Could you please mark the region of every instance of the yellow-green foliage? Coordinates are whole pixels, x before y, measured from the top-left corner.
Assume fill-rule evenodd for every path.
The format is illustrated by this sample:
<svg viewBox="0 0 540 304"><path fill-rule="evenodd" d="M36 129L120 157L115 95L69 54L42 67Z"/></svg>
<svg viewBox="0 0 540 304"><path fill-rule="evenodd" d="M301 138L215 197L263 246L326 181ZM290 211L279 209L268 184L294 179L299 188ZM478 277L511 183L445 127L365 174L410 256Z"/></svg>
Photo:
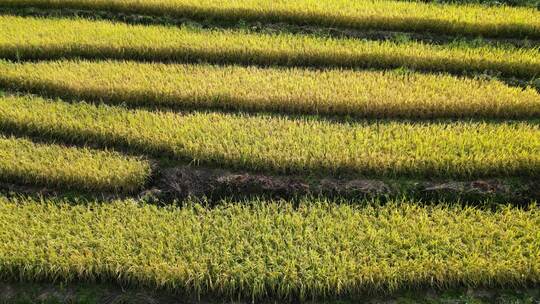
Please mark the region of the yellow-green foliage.
<svg viewBox="0 0 540 304"><path fill-rule="evenodd" d="M0 16L0 57L11 59L49 59L71 57L104 58L173 61L196 61L200 60L218 63L232 63L271 65L305 66L376 67L389 68L402 66L424 70L453 72L494 70L508 76L533 77L540 74L540 57L537 49L508 49L488 47L435 46L413 42L401 43L324 38L286 34L271 35L219 30L210 31L158 26L137 26L99 21L27 18L7 16Z"/></svg>
<svg viewBox="0 0 540 304"><path fill-rule="evenodd" d="M359 207L314 201L301 201L298 207L286 202L255 201L248 204L225 203L211 209L195 205L162 208L130 201L118 201L104 204L92 203L80 205L0 198L0 276L5 279L28 280L52 279L61 281L105 279L123 283L161 287L198 294L215 293L256 298L265 296L300 297L339 295L369 291L391 291L400 288L425 286L444 287L462 284L469 286L505 284L513 286L540 283L540 214L537 207L528 210L506 207L494 212L470 207L429 206L423 207L407 202Z"/></svg>
<svg viewBox="0 0 540 304"><path fill-rule="evenodd" d="M58 62L20 63L0 62L0 84L14 89L67 98L160 107L185 108L216 108L255 111L277 111L289 113L331 114L381 118L387 117L429 118L434 117L472 117L527 118L540 116L540 94L535 90L509 87L498 81L485 81L439 75L405 74L390 72L335 70L319 71L296 69L267 69L252 67L196 65L173 65L110 61L98 62L85 62L62 61Z"/></svg>
<svg viewBox="0 0 540 304"><path fill-rule="evenodd" d="M538 176L540 172L540 126L522 122L447 122L435 123L367 121L356 123L334 123L325 121L261 116L253 116L211 113L196 113L179 115L172 113L158 113L105 106L51 102L36 98L5 97L0 100L0 128L73 142L90 142L103 145L123 146L160 156L168 155L174 158L256 170L269 170L281 172L345 172L376 175L465 176L521 175Z"/></svg>
<svg viewBox="0 0 540 304"><path fill-rule="evenodd" d="M130 157L126 157L114 152L99 151L82 148L76 148L54 145L36 144L25 139L19 139L0 136L0 180L20 184L41 185L57 187L66 187L74 189L109 191L133 191L141 188L150 175L150 166L148 162Z"/></svg>
<svg viewBox="0 0 540 304"><path fill-rule="evenodd" d="M114 12L159 15L229 21L250 20L248 21L287 22L302 25L316 25L362 29L375 29L439 33L443 34L478 35L489 37L523 37L540 38L540 12L532 8L489 7L476 5L465 6L385 1L316 0L271 0L159 0L144 1L134 0L3 0L0 5L14 7L67 8L105 10Z"/></svg>

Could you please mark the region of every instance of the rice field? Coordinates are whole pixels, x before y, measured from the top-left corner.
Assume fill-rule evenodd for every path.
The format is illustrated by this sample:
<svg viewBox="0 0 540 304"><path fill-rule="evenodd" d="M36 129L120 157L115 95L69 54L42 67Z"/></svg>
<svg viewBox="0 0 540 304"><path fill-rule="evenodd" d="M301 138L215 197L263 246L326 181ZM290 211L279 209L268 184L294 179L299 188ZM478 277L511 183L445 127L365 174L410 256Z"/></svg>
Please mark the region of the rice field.
<svg viewBox="0 0 540 304"><path fill-rule="evenodd" d="M0 6L20 8L30 7L63 9L68 8L74 9L101 10L119 13L133 13L145 15L168 16L198 20L212 19L224 22L252 21L269 22L286 22L301 25L336 27L359 29L376 29L421 32L432 32L442 34L521 38L540 38L540 12L532 8L523 8L503 7L493 8L477 5L443 5L414 2L400 2L383 0L371 1L317 0L277 1L251 0L236 1L212 0L157 0L147 1L125 0L4 0Z"/></svg>
<svg viewBox="0 0 540 304"><path fill-rule="evenodd" d="M416 73L403 73L399 71L353 71L341 69L323 71L294 68L289 69L210 65L143 63L128 61L59 61L16 63L5 61L0 63L0 84L7 88L67 99L161 109L187 110L192 109L218 109L234 111L273 112L368 118L472 118L476 117L516 119L523 118L536 118L540 116L540 95L535 89L511 87L499 81ZM399 90L400 94L396 95L393 90Z"/></svg>
<svg viewBox="0 0 540 304"><path fill-rule="evenodd" d="M35 279L88 280L112 279L144 286L158 287L197 293L213 293L227 297L249 293L254 299L274 295L287 299L294 295L302 299L367 291L390 291L405 287L437 286L442 287L459 283L475 286L485 282L495 285L511 281L515 283L537 283L540 277L540 247L538 235L540 220L538 210L526 211L509 207L492 212L469 207L464 209L450 206L422 207L407 201L361 207L335 204L322 201L303 201L297 206L284 202L253 201L240 204L225 202L211 210L195 203L182 207L160 207L129 201L115 201L105 204L74 205L63 202L0 199L0 267L3 278L17 278L21 275Z"/></svg>
<svg viewBox="0 0 540 304"><path fill-rule="evenodd" d="M512 122L491 123L479 122L431 123L370 121L338 124L332 122L264 116L254 117L243 115L212 113L196 113L179 116L173 113L154 113L143 110L130 110L106 106L55 102L34 98L0 98L0 129L13 131L30 136L42 135L55 140L77 143L93 143L108 147L124 147L160 156L168 155L173 158L204 164L225 165L236 168L260 171L267 170L279 173L354 173L364 175L384 176L409 175L452 177L490 177L500 175L511 175L538 176L540 165L540 126L534 123Z"/></svg>
<svg viewBox="0 0 540 304"><path fill-rule="evenodd" d="M15 182L29 185L65 187L75 189L81 189L91 191L112 191L127 192L139 190L143 187L150 175L150 164L145 160L124 156L118 153L81 148L65 147L57 145L37 144L25 139L5 137L0 137L0 180L6 182Z"/></svg>
<svg viewBox="0 0 540 304"><path fill-rule="evenodd" d="M231 63L268 66L329 67L356 68L403 68L454 73L493 71L512 77L534 78L540 75L540 58L538 49L518 49L488 46L472 47L430 45L416 42L367 41L352 39L339 39L287 34L266 34L227 30L207 30L187 27L147 26L75 19L48 19L28 17L0 16L0 58L15 60L44 60L70 58L105 59L129 59L146 61Z"/></svg>
<svg viewBox="0 0 540 304"><path fill-rule="evenodd" d="M122 291L124 287L170 292L177 301L253 302L363 302L366 296L391 295L401 291L466 289L472 292L486 288L527 288L540 291L540 219L538 210L540 169L540 49L526 45L540 39L540 12L533 7L488 6L480 4L451 4L382 0L369 1L323 0L271 1L173 0L5 0L0 3L0 251L0 291L3 281L36 284L107 284ZM398 33L404 37L393 40L382 34L368 40L353 36L312 34L314 29L351 32ZM437 44L408 38L413 37L453 36ZM137 24L110 17L128 15L143 20ZM213 194L224 189L235 197ZM23 16L18 10L32 11L32 16ZM298 26L298 32L287 31L288 26ZM70 11L85 17L68 17ZM456 198L443 201L436 197Z"/></svg>

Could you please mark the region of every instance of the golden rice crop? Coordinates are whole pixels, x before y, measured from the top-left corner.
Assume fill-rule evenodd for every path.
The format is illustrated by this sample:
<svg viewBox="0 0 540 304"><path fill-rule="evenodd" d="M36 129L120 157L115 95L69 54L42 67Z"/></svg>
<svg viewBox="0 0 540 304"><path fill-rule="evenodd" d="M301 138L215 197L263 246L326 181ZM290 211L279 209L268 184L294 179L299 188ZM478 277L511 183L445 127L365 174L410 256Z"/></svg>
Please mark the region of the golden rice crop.
<svg viewBox="0 0 540 304"><path fill-rule="evenodd" d="M172 113L156 113L140 110L128 110L124 108L48 101L37 98L15 97L0 98L0 128L36 136L43 136L69 142L87 142L106 146L125 147L158 156L164 156L201 163L256 170L268 170L285 173L293 172L312 173L346 173L393 176L398 175L459 177L509 175L539 176L540 170L540 127L537 123L517 122L431 122L363 121L352 123L338 123L311 119L207 113L176 114Z"/></svg>
<svg viewBox="0 0 540 304"><path fill-rule="evenodd" d="M228 66L145 63L106 61L100 62L74 61L13 63L0 61L0 84L5 87L58 97L162 108L214 108L253 111L277 111L287 113L346 115L361 117L405 117L410 118L463 117L531 118L540 117L540 94L532 88L524 89L508 86L498 81L477 80L440 75L428 75L416 73L403 74L392 72L338 70L317 71L294 68L286 69Z"/></svg>
<svg viewBox="0 0 540 304"><path fill-rule="evenodd" d="M353 39L337 39L287 34L259 34L225 30L198 30L184 27L180 28L118 24L102 21L27 18L8 16L0 16L0 57L8 59L52 59L72 57L176 61L206 61L216 63L232 63L269 65L370 68L374 67L383 68L406 67L414 69L460 73L467 71L480 71L491 70L500 72L504 75L530 78L540 75L540 57L537 49L510 49L487 46L480 47L438 46L413 42L401 43L374 41L361 41Z"/></svg>
<svg viewBox="0 0 540 304"><path fill-rule="evenodd" d="M149 162L131 157L126 157L114 152L100 151L83 148L66 147L57 145L37 144L25 139L0 136L0 179L5 182L12 182L18 184L40 185L85 190L118 191L133 191L141 188L149 177L150 173L150 167Z"/></svg>
<svg viewBox="0 0 540 304"><path fill-rule="evenodd" d="M396 202L385 205L358 206L306 200L299 203L298 207L286 202L254 201L248 204L225 203L210 209L197 205L161 208L131 201L117 201L104 204L96 203L78 204L0 198L0 276L4 279L31 281L47 279L56 281L89 280L104 280L139 286L159 287L194 294L217 294L256 298L269 296L301 298L355 294L362 292L392 291L400 288L466 286L513 286L540 283L540 214L537 206L528 211L510 207L489 211L471 207L419 206L412 202Z"/></svg>
<svg viewBox="0 0 540 304"><path fill-rule="evenodd" d="M475 5L466 6L387 1L305 0L288 1L284 0L244 0L240 1L222 0L156 0L148 1L126 0L3 0L0 5L11 7L68 8L110 11L120 13L130 13L172 16L179 18L207 19L237 22L241 20L271 22L285 22L302 25L326 26L359 29L375 29L465 35L478 35L486 37L521 37L540 38L540 12L532 8L490 7Z"/></svg>

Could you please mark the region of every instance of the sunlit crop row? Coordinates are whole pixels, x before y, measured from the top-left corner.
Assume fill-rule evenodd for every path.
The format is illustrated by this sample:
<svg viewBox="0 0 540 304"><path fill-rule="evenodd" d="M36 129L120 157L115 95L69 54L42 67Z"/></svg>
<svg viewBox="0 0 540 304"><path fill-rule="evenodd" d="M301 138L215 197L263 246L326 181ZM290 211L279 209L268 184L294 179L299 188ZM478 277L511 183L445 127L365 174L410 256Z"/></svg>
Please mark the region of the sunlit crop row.
<svg viewBox="0 0 540 304"><path fill-rule="evenodd" d="M538 283L540 279L540 214L536 206L529 210L506 207L494 212L468 207L429 206L421 207L412 202L400 202L363 207L305 200L297 206L286 202L259 201L236 203L223 203L211 209L196 205L163 208L131 201L79 204L8 199L0 198L0 272L3 279L27 280L84 281L104 280L135 286L161 287L196 294L218 294L256 299L262 297L303 298L393 291L401 288L498 285L519 286Z"/></svg>
<svg viewBox="0 0 540 304"><path fill-rule="evenodd" d="M71 61L29 63L0 62L0 84L12 89L77 100L100 101L117 104L179 109L210 108L252 111L275 111L285 113L296 113L342 115L377 118L392 117L420 118L449 117L533 118L540 117L540 95L536 90L511 87L497 81L476 80L440 75L429 75L413 73L335 70L317 71L293 68L283 69L229 66L189 65L104 61L99 62Z"/></svg>
<svg viewBox="0 0 540 304"><path fill-rule="evenodd" d="M128 110L121 108L47 101L36 98L15 98L5 97L0 100L0 128L28 135L32 135L79 143L92 143L105 146L124 147L143 153L202 163L256 170L268 170L276 172L331 173L342 172L371 175L458 176L462 177L479 176L514 175L536 176L540 175L540 128L537 124L522 122L403 122L367 121L355 123L341 123L309 119L208 113L177 114L171 113L154 113L142 110Z"/></svg>
<svg viewBox="0 0 540 304"><path fill-rule="evenodd" d="M226 22L251 21L274 22L285 22L301 25L324 26L358 29L374 29L438 33L442 34L477 35L488 37L521 37L540 38L540 12L532 8L488 7L477 5L464 6L388 1L304 0L289 1L285 0L270 1L264 0L156 0L148 1L126 0L3 0L0 5L19 8L31 7L63 9L68 8L111 11L117 13L131 13L194 19L199 20L216 20Z"/></svg>
<svg viewBox="0 0 540 304"><path fill-rule="evenodd" d="M12 182L18 184L24 184L32 186L48 186L56 188L79 190L113 191L128 192L141 189L150 175L150 164L146 161L120 155L118 153L44 144L37 144L25 139L0 136L0 180L4 182Z"/></svg>
<svg viewBox="0 0 540 304"><path fill-rule="evenodd" d="M528 78L540 75L540 58L538 50L488 47L437 46L413 42L402 43L325 38L287 34L258 34L239 31L209 30L198 30L184 27L180 28L118 24L101 21L27 18L7 16L0 16L0 57L14 60L33 59L53 59L74 57L145 60L156 61L204 61L216 63L231 63L265 65L370 68L387 68L404 67L421 70L460 73L467 71L483 72L487 70L498 72L504 75Z"/></svg>

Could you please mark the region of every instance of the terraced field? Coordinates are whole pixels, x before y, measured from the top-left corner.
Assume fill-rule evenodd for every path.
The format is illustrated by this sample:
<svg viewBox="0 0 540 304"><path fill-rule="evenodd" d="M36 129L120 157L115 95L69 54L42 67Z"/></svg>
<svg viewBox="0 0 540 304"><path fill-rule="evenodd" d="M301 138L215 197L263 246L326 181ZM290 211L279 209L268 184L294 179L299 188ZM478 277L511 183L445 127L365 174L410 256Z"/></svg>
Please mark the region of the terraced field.
<svg viewBox="0 0 540 304"><path fill-rule="evenodd" d="M3 0L0 9L0 301L8 301L1 284L107 284L121 288L153 289L177 300L276 302L336 301L349 302L412 290L528 288L540 289L540 70L540 11L528 2L520 6L350 0L245 1L193 0ZM540 301L538 294L522 301Z"/></svg>

